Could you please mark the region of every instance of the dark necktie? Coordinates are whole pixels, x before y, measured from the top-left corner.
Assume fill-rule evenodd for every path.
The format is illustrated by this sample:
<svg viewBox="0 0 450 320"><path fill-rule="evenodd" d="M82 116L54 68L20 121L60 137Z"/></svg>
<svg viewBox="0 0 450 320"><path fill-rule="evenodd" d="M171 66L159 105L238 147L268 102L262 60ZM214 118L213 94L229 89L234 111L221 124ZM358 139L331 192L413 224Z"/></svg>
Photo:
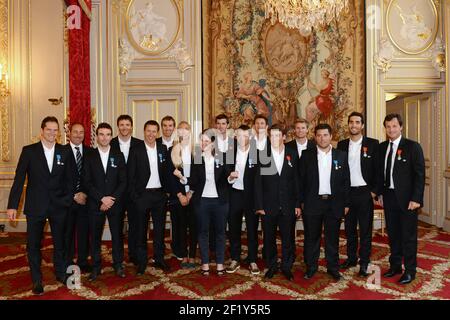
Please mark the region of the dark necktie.
<svg viewBox="0 0 450 320"><path fill-rule="evenodd" d="M393 142L390 142L390 150L388 156L386 167L385 176L385 187L389 188L391 183L391 179L390 179L393 153Z"/></svg>
<svg viewBox="0 0 450 320"><path fill-rule="evenodd" d="M75 147L76 151L76 163L78 174L76 188L77 193L80 189L81 181L82 160L82 156L80 151L80 147Z"/></svg>

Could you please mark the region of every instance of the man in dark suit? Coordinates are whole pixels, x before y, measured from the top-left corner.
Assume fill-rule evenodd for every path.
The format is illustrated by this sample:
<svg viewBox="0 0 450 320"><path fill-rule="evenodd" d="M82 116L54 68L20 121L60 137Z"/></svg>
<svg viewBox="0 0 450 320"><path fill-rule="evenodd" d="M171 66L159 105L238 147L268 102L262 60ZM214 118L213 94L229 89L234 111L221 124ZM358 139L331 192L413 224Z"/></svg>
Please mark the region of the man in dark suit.
<svg viewBox="0 0 450 320"><path fill-rule="evenodd" d="M318 270L318 263L323 225L325 237L325 255L327 262L327 271L336 281L341 278L339 271L339 232L341 219L348 213L350 202L349 196L350 188L350 176L347 157L345 152L333 148L331 144L332 136L332 128L327 124L319 124L315 129L315 133L317 148L303 152L300 161L299 175L300 187L300 197L302 205L302 215L304 226L304 255L307 268L304 278L311 279Z"/></svg>
<svg viewBox="0 0 450 320"><path fill-rule="evenodd" d="M160 129L158 122L151 120L145 123L144 128L144 143L138 146L130 155L128 170L129 183L128 187L131 198L135 203L137 216L137 256L138 262L137 275L144 275L148 263L147 240L149 214L151 214L153 223L153 234L154 266L168 272L170 268L164 260L164 239L165 221L166 213L164 209L168 198L167 194L169 190L167 172L167 161L169 161L166 146L156 142L157 135Z"/></svg>
<svg viewBox="0 0 450 320"><path fill-rule="evenodd" d="M226 270L227 273L233 273L240 268L242 221L243 215L245 217L248 245L248 261L250 270L252 274L259 274L259 269L256 263L257 259L258 243L258 217L255 212L254 204L254 191L255 175L258 169L257 162L257 153L256 144L250 140L251 128L245 125L241 125L236 131L237 142L234 154L234 165L231 167L235 169L231 174L232 179L228 180L232 185L230 193L230 202L228 222L230 231L230 248L232 261Z"/></svg>
<svg viewBox="0 0 450 320"><path fill-rule="evenodd" d="M75 255L75 246L77 249L77 264L82 272L90 272L92 267L88 264L89 250L89 217L87 205L87 193L82 180L83 157L93 150L88 146L83 145L85 134L83 125L79 123L74 123L70 125L68 137L69 143L63 147L73 156L74 165L72 172L75 194L67 216L65 236L65 247L66 263L70 265L74 264L73 260Z"/></svg>
<svg viewBox="0 0 450 320"><path fill-rule="evenodd" d="M294 123L295 137L291 142L286 143L286 147L290 148L293 150L298 152L298 157L301 158L303 151L315 148L315 142L307 139L308 131L309 124L306 119L299 118ZM295 242L296 234L296 228L297 218L294 222L294 232L292 240L294 248L296 246Z"/></svg>
<svg viewBox="0 0 450 320"><path fill-rule="evenodd" d="M282 257L281 268L282 272L288 280L293 280L293 275L291 271L294 260L294 254L295 248L292 247L293 228L295 219L300 215L300 210L298 176L298 157L297 152L284 147L284 141L286 137L286 130L278 125L273 125L270 130L270 136L271 146L269 152L271 160L268 164L261 163L255 179L255 206L257 214L263 215L264 227L264 243L266 259L268 270L264 276L270 280L278 270L276 236L278 227L280 231L282 244Z"/></svg>
<svg viewBox="0 0 450 320"><path fill-rule="evenodd" d="M74 196L72 171L73 163L73 158L66 148L55 142L59 129L58 120L54 117L45 117L41 124L41 141L24 147L19 159L13 184L9 196L7 213L10 220L15 220L17 216L17 211L22 193L25 180L27 177L27 186L24 213L27 219L27 252L33 285L32 292L39 295L43 294L41 266L41 243L47 218L51 227L54 249L53 260L57 280L65 284L67 279L67 266L64 257L64 232L67 213Z"/></svg>
<svg viewBox="0 0 450 320"><path fill-rule="evenodd" d="M111 148L116 151L124 154L125 162L127 165L130 152L138 145L143 143L143 141L132 136L133 128L133 119L128 115L120 115L117 120L118 135L111 140ZM125 217L125 210L127 214L128 230L128 253L129 261L136 265L137 265L136 250L136 237L137 233L136 218L136 209L133 203L130 199L128 192L125 192L122 201L123 212L121 216Z"/></svg>
<svg viewBox="0 0 450 320"><path fill-rule="evenodd" d="M112 148L110 144L112 137L112 129L110 125L106 123L100 123L96 130L98 148L95 149L85 156L83 175L85 186L88 193L88 207L90 218L92 234L92 252L93 266L92 271L89 277L89 281L94 281L101 273L101 241L107 216L112 240L112 249L113 267L117 276L123 278L125 277L123 262L124 251L123 234L123 219L122 198L126 190L127 184L127 175L125 161L123 153Z"/></svg>
<svg viewBox="0 0 450 320"><path fill-rule="evenodd" d="M156 139L157 143L160 143L166 146L167 150L168 150L173 146L174 138L174 132L176 127L176 123L175 119L171 116L167 115L162 118L161 123L161 137L160 137Z"/></svg>
<svg viewBox="0 0 450 320"><path fill-rule="evenodd" d="M359 262L360 266L359 275L366 277L368 276L367 268L370 261L371 248L372 244L372 234L374 202L378 193L378 148L379 144L378 140L366 137L361 134L364 127L364 119L362 113L354 112L348 116L348 123L350 138L339 142L337 148L347 153L350 172L351 191L350 194L350 209L348 213L345 217L345 231L347 239L347 260L340 266L343 270L357 265L358 259L357 251L358 247L358 225L359 227L359 236L360 240L359 247Z"/></svg>
<svg viewBox="0 0 450 320"><path fill-rule="evenodd" d="M399 284L408 284L415 279L417 264L417 243L418 209L423 206L423 200L425 181L425 163L422 148L417 142L402 137L403 122L400 114L390 114L385 117L384 124L385 130L389 140L380 144L380 171L379 182L384 181L380 199L380 204L384 206L385 216L391 254L389 259L390 268L383 276L391 277L402 273L402 259L405 266L405 271L399 280Z"/></svg>
<svg viewBox="0 0 450 320"><path fill-rule="evenodd" d="M307 120L300 118L295 121L294 126L295 133L295 137L291 142L286 143L286 147L290 148L298 152L298 157L301 158L302 152L308 149L315 149L315 144L313 140L308 140L307 136L308 134L308 129L309 125Z"/></svg>

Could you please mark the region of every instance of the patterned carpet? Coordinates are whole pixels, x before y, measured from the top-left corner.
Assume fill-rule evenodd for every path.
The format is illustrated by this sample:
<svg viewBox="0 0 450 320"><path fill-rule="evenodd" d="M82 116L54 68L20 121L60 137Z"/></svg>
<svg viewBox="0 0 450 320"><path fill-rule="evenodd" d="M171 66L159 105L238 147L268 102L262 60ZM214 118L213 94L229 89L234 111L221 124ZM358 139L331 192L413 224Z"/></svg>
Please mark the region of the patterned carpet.
<svg viewBox="0 0 450 320"><path fill-rule="evenodd" d="M128 299L146 300L201 299L266 300L307 299L374 300L397 299L450 299L450 234L422 224L419 228L418 265L416 280L411 284L404 286L397 284L398 276L391 279L381 278L380 287L368 286L366 280L357 275L358 267L352 268L343 273L343 279L336 283L326 272L323 249L319 271L313 279L308 281L303 279L304 269L302 250L303 237L300 231L297 238L297 257L294 270L295 281L289 282L280 273L269 281L264 279L263 272L256 276L250 274L246 265L241 264L241 269L231 275L220 277L213 273L208 278L200 275L199 268L188 270L179 268L179 261L170 256L169 241L166 242L166 256L172 268L172 272L166 274L149 266L145 275L140 277L135 277L135 268L130 264L126 264L127 278L121 279L116 277L111 266L111 254L110 243L105 243L102 248L104 259L103 273L94 284L87 281L87 275L83 274L81 290L69 290L56 281L53 273L51 237L47 235L44 241L43 260L42 268L45 288L45 295L36 297L32 295L30 275L27 261L23 234L10 234L8 238L0 238L0 300L19 299L64 300L94 299L105 300ZM374 237L372 257L372 263L381 268L381 273L387 270L389 250L386 238L377 233ZM341 259L345 259L345 237L341 234ZM259 267L263 269L263 261L258 261ZM244 254L246 254L246 247L244 243Z"/></svg>

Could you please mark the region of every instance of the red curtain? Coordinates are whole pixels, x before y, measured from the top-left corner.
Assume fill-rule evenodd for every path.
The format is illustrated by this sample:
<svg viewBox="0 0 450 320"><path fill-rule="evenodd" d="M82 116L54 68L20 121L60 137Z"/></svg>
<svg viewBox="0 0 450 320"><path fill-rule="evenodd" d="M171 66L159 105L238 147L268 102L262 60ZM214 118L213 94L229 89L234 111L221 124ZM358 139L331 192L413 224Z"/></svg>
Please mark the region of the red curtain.
<svg viewBox="0 0 450 320"><path fill-rule="evenodd" d="M91 145L91 105L90 82L90 20L91 0L65 0L67 6L75 5L80 8L81 18L81 29L68 29L69 63L69 111L70 123L77 122L83 124L85 131L85 145Z"/></svg>

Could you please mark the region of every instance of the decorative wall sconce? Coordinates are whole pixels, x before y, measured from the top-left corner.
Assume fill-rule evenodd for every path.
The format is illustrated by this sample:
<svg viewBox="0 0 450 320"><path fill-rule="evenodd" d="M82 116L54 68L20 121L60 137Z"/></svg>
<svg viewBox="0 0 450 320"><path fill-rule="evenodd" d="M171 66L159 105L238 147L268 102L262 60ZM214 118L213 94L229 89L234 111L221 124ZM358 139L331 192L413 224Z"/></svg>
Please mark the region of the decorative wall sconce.
<svg viewBox="0 0 450 320"><path fill-rule="evenodd" d="M442 39L439 37L437 37L433 46L431 55L433 67L438 71L441 72L445 72L446 70L445 46L442 42Z"/></svg>
<svg viewBox="0 0 450 320"><path fill-rule="evenodd" d="M0 64L0 96L4 98L9 96L10 95L9 86L9 76L7 73L3 73L3 65Z"/></svg>

